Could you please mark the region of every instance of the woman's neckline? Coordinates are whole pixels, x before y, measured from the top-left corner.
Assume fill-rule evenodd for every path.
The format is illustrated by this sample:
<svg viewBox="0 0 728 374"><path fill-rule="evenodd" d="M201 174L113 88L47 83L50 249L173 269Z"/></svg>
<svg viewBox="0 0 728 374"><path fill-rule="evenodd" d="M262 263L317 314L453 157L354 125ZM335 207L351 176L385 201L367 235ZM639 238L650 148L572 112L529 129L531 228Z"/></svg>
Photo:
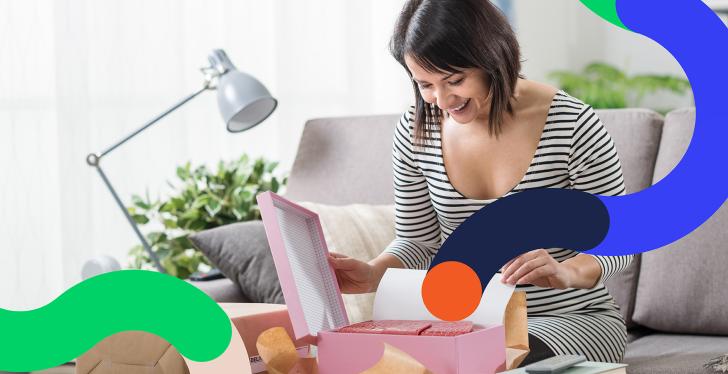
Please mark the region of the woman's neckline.
<svg viewBox="0 0 728 374"><path fill-rule="evenodd" d="M456 193L462 198L472 201L479 202L489 203L508 196L521 186L524 180L532 170L535 160L538 156L542 148L542 144L544 140L544 135L549 124L549 118L554 108L557 98L565 94L562 90L558 90L553 96L546 115L539 139L538 144L527 169L515 185L504 194L495 197L482 199L469 197L460 192L453 184L447 171L444 152L442 148L442 126L439 126L440 138L440 155L442 159L442 165L445 178L448 184L452 189Z"/></svg>

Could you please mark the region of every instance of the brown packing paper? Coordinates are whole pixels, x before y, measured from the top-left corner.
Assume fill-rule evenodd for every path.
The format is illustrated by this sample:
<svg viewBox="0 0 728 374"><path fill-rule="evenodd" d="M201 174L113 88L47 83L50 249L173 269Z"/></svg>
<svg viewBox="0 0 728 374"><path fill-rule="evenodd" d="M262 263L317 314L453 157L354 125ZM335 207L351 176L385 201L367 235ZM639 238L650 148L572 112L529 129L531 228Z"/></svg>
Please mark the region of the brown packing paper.
<svg viewBox="0 0 728 374"><path fill-rule="evenodd" d="M258 353L265 363L269 374L315 374L318 372L316 362L314 357L300 358L293 342L284 328L279 327L275 327L262 332L259 336L256 343Z"/></svg>
<svg viewBox="0 0 728 374"><path fill-rule="evenodd" d="M506 307L504 319L506 354L506 370L511 370L517 368L530 352L528 340L527 307L526 296L524 291L514 292Z"/></svg>
<svg viewBox="0 0 728 374"><path fill-rule="evenodd" d="M386 343L384 343L385 348L381 359L372 367L362 372L361 374L381 374L400 373L423 374L434 374L418 361L405 352L400 350L393 346Z"/></svg>

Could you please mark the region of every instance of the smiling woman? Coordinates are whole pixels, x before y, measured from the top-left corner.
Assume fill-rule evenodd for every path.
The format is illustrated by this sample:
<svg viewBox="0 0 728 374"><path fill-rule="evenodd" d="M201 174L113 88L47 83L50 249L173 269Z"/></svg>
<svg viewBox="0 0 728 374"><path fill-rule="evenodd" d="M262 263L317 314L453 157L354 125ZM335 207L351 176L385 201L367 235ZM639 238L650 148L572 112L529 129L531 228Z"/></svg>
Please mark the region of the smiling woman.
<svg viewBox="0 0 728 374"><path fill-rule="evenodd" d="M465 1L453 7L445 6L432 2L411 1L406 4L398 21L390 45L390 50L395 59L406 68L413 79L416 107L416 138L421 139L426 131L432 130L431 123L426 121L427 115L436 116L441 115L440 109L450 109L466 103L451 103L442 101L446 95L439 91L443 97L437 102L432 85L439 82L420 81L415 77L413 69L422 75L442 75L444 80L457 78L447 83L453 86L460 84L466 76L471 86L467 87L472 94L480 94L477 105L481 107L490 106L487 116L490 133L499 134L506 113L514 113L510 99L514 94L521 67L519 44L505 16L490 1ZM452 22L460 19L464 22ZM478 112L472 109L470 114Z"/></svg>
<svg viewBox="0 0 728 374"><path fill-rule="evenodd" d="M331 259L344 292L357 292L344 279L356 279L361 289L375 290L387 267L427 269L442 244L468 217L496 200L528 189L561 188L612 196L625 194L621 165L612 139L591 107L555 87L521 77L520 47L506 17L489 0L409 0L405 5L396 24L390 47L393 56L405 69L412 82L415 101L396 126L393 144L393 159L397 237L382 254L368 263L340 256ZM626 327L617 307L603 282L630 264L631 256L615 257L593 256L562 248L547 248L526 252L502 266L503 279L527 294L531 354L525 359L527 363L558 354L581 354L594 361L618 362L622 360L626 342ZM488 227L483 227L483 248L471 250L498 250L488 246ZM514 227L513 232L526 231L527 227Z"/></svg>

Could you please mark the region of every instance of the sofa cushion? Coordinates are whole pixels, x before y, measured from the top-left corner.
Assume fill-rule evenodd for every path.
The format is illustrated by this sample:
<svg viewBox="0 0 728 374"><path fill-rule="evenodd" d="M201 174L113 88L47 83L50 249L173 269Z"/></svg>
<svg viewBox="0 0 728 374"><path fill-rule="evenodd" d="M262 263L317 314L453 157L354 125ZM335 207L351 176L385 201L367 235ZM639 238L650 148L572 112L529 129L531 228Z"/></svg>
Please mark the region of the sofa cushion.
<svg viewBox="0 0 728 374"><path fill-rule="evenodd" d="M687 236L665 247L643 254L634 314L633 318L638 323L653 329L667 332L717 334L728 334L728 289L723 287L728 259L728 233L725 229L728 225L728 204L723 204L722 208L700 227ZM658 181L668 174L677 164L686 150L694 128L695 112L692 108L671 112L666 119L660 153L656 164L654 180Z"/></svg>
<svg viewBox="0 0 728 374"><path fill-rule="evenodd" d="M703 365L712 358L728 352L728 337L686 335L652 334L628 343L623 361L628 364L628 373L633 374L707 374L716 372L704 368Z"/></svg>
<svg viewBox="0 0 728 374"><path fill-rule="evenodd" d="M725 286L725 278L728 262L728 231L728 203L724 203L720 210L701 226L687 236L665 247L643 254L633 319L639 324L653 329L667 332L709 334L728 334L728 290Z"/></svg>
<svg viewBox="0 0 728 374"><path fill-rule="evenodd" d="M329 251L346 255L364 261L368 261L379 255L395 238L394 223L394 205L385 205L375 206L355 204L344 206L330 206L305 202L300 204L312 211L316 212L319 216ZM348 316L351 323L355 323L372 319L374 292L364 294L344 294L343 297Z"/></svg>
<svg viewBox="0 0 728 374"><path fill-rule="evenodd" d="M644 109L608 109L595 111L614 141L622 166L627 194L640 191L652 185L653 174L663 128L663 117L654 111Z"/></svg>
<svg viewBox="0 0 728 374"><path fill-rule="evenodd" d="M694 129L696 116L694 108L685 108L669 112L665 120L658 157L655 163L654 172L652 180L652 184L656 184L671 172L673 168L677 165L685 153L689 145Z"/></svg>
<svg viewBox="0 0 728 374"><path fill-rule="evenodd" d="M284 300L270 250L262 221L250 221L231 224L199 232L190 236L190 240L199 250L203 252L214 265L219 268L226 277L237 284L244 298L248 301L258 303L283 304ZM220 280L219 284L226 283ZM232 301L230 300L217 300L221 301ZM195 282L197 284L206 282Z"/></svg>
<svg viewBox="0 0 728 374"><path fill-rule="evenodd" d="M663 117L651 110L641 109L608 109L596 111L613 139L622 165L627 194L643 190L651 185L663 124ZM632 317L634 306L636 289L640 266L640 256L636 255L629 267L605 281L605 285L619 306L628 328L635 327Z"/></svg>
<svg viewBox="0 0 728 374"><path fill-rule="evenodd" d="M686 333L721 334L728 334L728 290L724 286L725 275L728 262L728 234L725 230L728 225L728 203L724 203L722 207L704 224L687 236L661 249L644 254L637 294L634 316L635 321L650 328L662 331Z"/></svg>

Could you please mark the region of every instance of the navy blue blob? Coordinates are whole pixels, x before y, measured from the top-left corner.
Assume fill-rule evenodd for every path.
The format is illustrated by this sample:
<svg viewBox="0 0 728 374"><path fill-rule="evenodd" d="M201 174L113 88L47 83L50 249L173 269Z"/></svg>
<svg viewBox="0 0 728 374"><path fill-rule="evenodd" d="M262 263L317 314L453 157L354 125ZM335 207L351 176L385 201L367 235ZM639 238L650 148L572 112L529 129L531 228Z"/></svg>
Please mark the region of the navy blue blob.
<svg viewBox="0 0 728 374"><path fill-rule="evenodd" d="M430 269L443 262L450 261L459 261L471 267L478 275L484 288L489 279L509 260L525 252L536 249L556 247L582 251L588 250L598 245L609 231L609 213L599 198L588 193L575 190L547 188L528 190L502 198L482 208L467 219L451 234L441 247L430 265Z"/></svg>

